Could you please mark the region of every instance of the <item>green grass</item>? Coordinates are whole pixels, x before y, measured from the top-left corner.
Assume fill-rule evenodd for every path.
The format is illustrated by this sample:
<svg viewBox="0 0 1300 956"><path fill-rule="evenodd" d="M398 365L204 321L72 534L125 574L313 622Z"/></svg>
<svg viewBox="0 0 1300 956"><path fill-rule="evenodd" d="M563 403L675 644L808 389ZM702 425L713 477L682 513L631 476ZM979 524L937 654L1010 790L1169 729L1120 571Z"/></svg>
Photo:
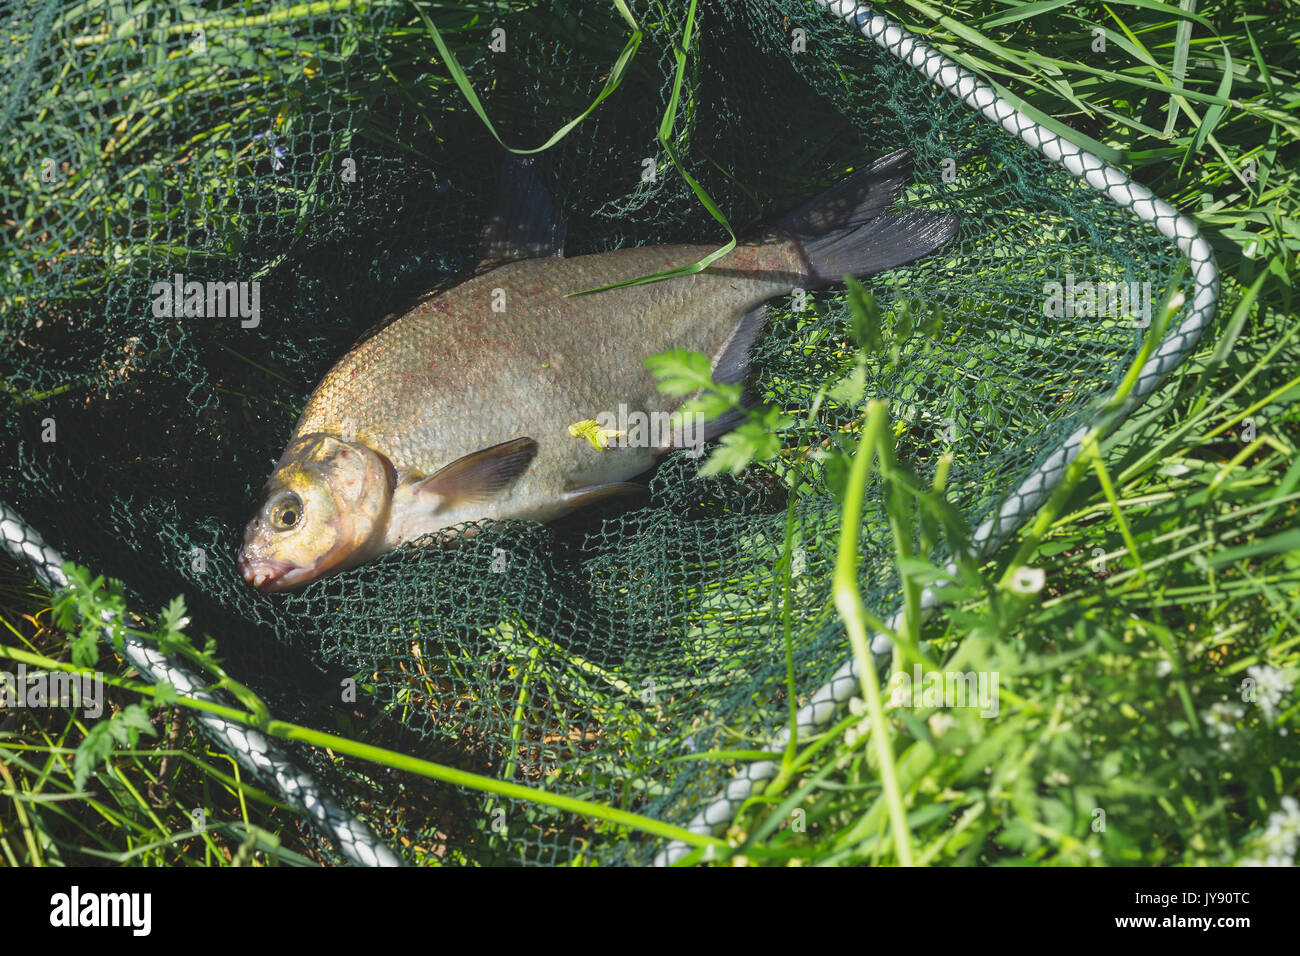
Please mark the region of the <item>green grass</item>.
<svg viewBox="0 0 1300 956"><path fill-rule="evenodd" d="M937 7L914 1L880 6L943 50L1104 147L1101 151L1195 220L1214 247L1223 278L1218 316L1191 359L1079 469L1018 541L1008 543L978 577L952 582L950 607L922 627L919 646L948 670L997 670L1003 692L999 719L986 721L967 709L889 708L884 736L870 676L851 715L788 755L776 780L740 812L728 836L737 854L752 863L920 863L926 864L1207 865L1295 861L1300 815L1282 800L1299 796L1300 542L1295 531L1300 504L1300 330L1291 293L1297 248L1297 26L1282 14L1244 14L1221 3L1197 9L1219 32L1177 30L1174 16L1133 29L1126 21L1154 4L1118 4L1078 13L1063 4L957 3ZM1041 590L1022 594L1013 582L1026 567L1043 572ZM1111 55L1092 51L1092 27L1105 30ZM1243 678L1255 679L1252 701L1243 701Z"/></svg>
<svg viewBox="0 0 1300 956"><path fill-rule="evenodd" d="M1192 30L1171 6L1132 2L1079 10L1065 4L906 1L881 8L1090 144L1195 220L1214 247L1223 278L1218 316L1191 357L1140 410L1087 450L1060 493L990 561L948 581L914 561L905 544L916 526L929 536L953 534L934 489L920 488L894 459L880 406L870 407L859 445L845 444L844 467L877 471L885 485L910 609L921 584L944 584L948 606L927 620L911 612L899 629L894 671L920 660L940 670L998 672L1002 695L997 720L966 709L896 706L860 642L872 623L850 585L854 553L842 542L835 600L863 666L861 697L833 728L787 745L776 778L740 810L714 860L760 864L1230 865L1295 858L1300 819L1282 800L1300 797L1300 520L1300 326L1292 297L1300 230L1298 24L1286 12L1246 13L1224 1L1199 6ZM11 865L78 863L299 864L324 859L291 813L249 783L167 703L148 712L152 730L113 754L78 787L74 754L92 727L76 713L60 710L0 714L0 859ZM2 646L60 660L69 644L50 618L50 601L13 565L0 563ZM169 115L166 103L123 109L123 136L143 138ZM338 762L372 759L416 773L439 773L408 760L357 751ZM791 595L791 548L776 565L777 599ZM130 267L130 243L101 251L111 269ZM195 833L188 811L196 806L225 822ZM149 698L121 688L109 695L118 713ZM128 683L133 675L105 651L105 672ZM274 121L274 103L254 102L248 110ZM1108 53L1094 52L1094 27L1105 31ZM196 78L220 93L218 73ZM1242 700L1245 678L1255 680L1253 700ZM221 227L237 243L239 222Z"/></svg>
<svg viewBox="0 0 1300 956"><path fill-rule="evenodd" d="M85 718L80 710L52 708L0 709L0 861L9 866L202 865L312 865L315 847L299 835L301 827L293 812L242 778L238 764L228 755L214 748L175 707L161 706L148 716L148 725L131 745L115 748L113 759L85 780L78 780L77 752L94 727L100 727L140 706L141 695L107 685L102 720ZM67 633L55 625L49 596L6 556L0 563L0 623L5 631L0 646L0 670L17 673L15 656L58 663L66 660L71 644ZM100 660L106 681L136 682L134 673L117 661ZM29 673L41 667L29 663Z"/></svg>

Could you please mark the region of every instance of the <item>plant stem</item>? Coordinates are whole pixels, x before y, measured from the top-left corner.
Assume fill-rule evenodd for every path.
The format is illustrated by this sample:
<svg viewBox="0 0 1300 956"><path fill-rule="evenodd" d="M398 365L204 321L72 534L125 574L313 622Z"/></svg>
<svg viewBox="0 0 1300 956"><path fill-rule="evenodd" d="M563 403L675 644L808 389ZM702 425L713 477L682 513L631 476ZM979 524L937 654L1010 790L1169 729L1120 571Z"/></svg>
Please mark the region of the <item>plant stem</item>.
<svg viewBox="0 0 1300 956"><path fill-rule="evenodd" d="M872 456L882 441L887 424L888 404L873 400L867 404L862 440L855 455L845 493L837 563L833 587L835 604L844 622L858 669L859 682L865 698L871 722L871 736L880 766L881 781L887 804L899 863L904 866L913 866L912 841L897 776L892 744L892 731L884 713L877 674L868 640L865 609L858 586L859 553L858 540L866 482Z"/></svg>

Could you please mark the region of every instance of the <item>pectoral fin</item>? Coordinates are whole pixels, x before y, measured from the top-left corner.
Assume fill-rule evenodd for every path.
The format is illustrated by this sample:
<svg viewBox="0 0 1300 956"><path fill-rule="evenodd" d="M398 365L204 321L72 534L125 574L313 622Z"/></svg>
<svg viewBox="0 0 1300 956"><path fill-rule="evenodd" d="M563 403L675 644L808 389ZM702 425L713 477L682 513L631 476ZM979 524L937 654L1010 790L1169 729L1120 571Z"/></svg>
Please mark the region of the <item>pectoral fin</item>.
<svg viewBox="0 0 1300 956"><path fill-rule="evenodd" d="M414 482L414 490L423 497L427 497L436 510L459 504L477 504L486 502L506 488L527 469L538 451L538 444L534 439L525 437L516 439L464 456L441 469L433 475Z"/></svg>

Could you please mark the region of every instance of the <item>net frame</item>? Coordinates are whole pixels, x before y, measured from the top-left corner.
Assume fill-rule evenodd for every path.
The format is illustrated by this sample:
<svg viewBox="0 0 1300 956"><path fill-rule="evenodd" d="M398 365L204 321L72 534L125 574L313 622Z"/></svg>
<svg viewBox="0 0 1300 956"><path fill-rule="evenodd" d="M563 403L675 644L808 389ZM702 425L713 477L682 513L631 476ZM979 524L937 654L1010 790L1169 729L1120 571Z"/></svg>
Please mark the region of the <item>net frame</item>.
<svg viewBox="0 0 1300 956"><path fill-rule="evenodd" d="M1028 117L993 88L895 22L856 0L816 0L817 4L945 92L1010 133L1172 241L1189 262L1193 287L1182 320L1171 327L1145 364L1116 419L1122 418L1147 396L1188 355L1214 314L1218 291L1218 275L1210 247L1189 219L1118 169ZM212 740L337 845L345 858L358 865L400 865L403 861L366 824L336 804L316 781L261 732L210 714L200 713L199 724ZM972 544L986 556L1027 520L1060 483L1069 465L1079 456L1088 429L1080 427L1046 458L973 534ZM66 586L62 556L11 508L0 501L0 537L9 553L29 566L40 584L52 591ZM768 761L748 764L688 823L688 829L705 835L721 831L759 784L774 775L776 764ZM859 676L856 661L850 657L797 714L798 733L814 733L838 716L857 689ZM218 700L197 690L204 683L185 667L139 639L128 637L123 650L128 660L150 682L170 681L183 696ZM685 844L672 842L656 855L655 864L674 864L690 850ZM872 652L882 655L890 650L888 638L879 633L872 635ZM940 602L928 588L922 594L922 610L930 615ZM789 729L773 734L773 749L783 748ZM55 7L52 3L41 12L46 21ZM896 628L901 613L889 621Z"/></svg>

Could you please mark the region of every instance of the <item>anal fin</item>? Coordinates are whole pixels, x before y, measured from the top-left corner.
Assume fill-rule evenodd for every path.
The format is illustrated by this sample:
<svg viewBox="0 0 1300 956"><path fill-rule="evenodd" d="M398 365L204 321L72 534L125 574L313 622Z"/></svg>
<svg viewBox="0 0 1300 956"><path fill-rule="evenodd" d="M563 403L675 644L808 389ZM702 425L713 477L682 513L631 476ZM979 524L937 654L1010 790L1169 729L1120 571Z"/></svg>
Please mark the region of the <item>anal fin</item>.
<svg viewBox="0 0 1300 956"><path fill-rule="evenodd" d="M622 495L648 495L649 489L643 485L627 482L618 482L579 487L564 493L564 500L566 504L575 509L605 499Z"/></svg>

